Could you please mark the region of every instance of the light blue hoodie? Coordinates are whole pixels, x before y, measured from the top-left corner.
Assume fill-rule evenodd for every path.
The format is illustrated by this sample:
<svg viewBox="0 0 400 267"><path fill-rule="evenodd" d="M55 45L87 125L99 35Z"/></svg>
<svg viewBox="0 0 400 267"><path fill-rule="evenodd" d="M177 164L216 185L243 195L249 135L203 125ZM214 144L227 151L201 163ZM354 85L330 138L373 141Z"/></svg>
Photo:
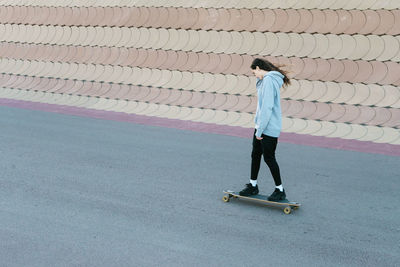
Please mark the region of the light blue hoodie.
<svg viewBox="0 0 400 267"><path fill-rule="evenodd" d="M284 76L280 72L274 71L270 71L264 75L263 79L257 79L256 88L257 88L258 100L257 109L255 119L256 136L260 138L262 134L267 135L273 137L279 137L281 131L282 125L282 121L280 95L280 89L283 84L283 80Z"/></svg>

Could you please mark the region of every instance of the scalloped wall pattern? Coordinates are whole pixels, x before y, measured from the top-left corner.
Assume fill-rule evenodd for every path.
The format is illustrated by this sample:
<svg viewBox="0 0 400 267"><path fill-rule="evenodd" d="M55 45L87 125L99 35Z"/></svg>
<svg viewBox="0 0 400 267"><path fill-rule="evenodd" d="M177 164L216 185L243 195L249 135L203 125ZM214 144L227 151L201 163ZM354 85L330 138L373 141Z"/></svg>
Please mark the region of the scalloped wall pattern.
<svg viewBox="0 0 400 267"><path fill-rule="evenodd" d="M263 0L241 1L202 1L198 0L180 1L153 0L121 1L45 1L20 0L16 1L1 1L0 10L0 98L52 104L90 109L237 127L252 128L256 104L255 78L251 76L249 66L254 58L263 57L289 71L293 85L282 90L283 132L322 137L372 142L397 147L400 142L400 1L386 1L333 0L325 1L269 1Z"/></svg>

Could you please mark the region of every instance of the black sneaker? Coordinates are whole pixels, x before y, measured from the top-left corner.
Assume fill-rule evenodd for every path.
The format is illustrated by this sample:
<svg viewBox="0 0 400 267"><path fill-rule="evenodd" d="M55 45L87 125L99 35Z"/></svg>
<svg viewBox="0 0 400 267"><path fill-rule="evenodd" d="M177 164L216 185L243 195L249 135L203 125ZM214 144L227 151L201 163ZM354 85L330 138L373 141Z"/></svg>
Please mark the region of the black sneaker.
<svg viewBox="0 0 400 267"><path fill-rule="evenodd" d="M243 190L239 192L239 195L243 196L247 196L256 195L259 193L258 186L257 184L254 188L251 183L248 184L246 184L246 186Z"/></svg>
<svg viewBox="0 0 400 267"><path fill-rule="evenodd" d="M286 198L285 190L284 189L282 193L277 187L275 190L268 198L269 201L278 201L285 200Z"/></svg>

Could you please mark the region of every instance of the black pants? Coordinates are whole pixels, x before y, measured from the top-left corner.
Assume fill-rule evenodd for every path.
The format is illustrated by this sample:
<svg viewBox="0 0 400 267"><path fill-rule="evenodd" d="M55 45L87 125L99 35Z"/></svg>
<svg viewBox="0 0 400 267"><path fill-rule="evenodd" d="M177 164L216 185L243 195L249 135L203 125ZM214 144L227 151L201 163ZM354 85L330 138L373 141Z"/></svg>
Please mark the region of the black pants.
<svg viewBox="0 0 400 267"><path fill-rule="evenodd" d="M252 157L251 166L251 180L257 180L261 161L261 157L263 156L265 162L268 166L273 177L276 186L281 185L282 183L281 179L279 166L276 160L275 156L275 152L278 142L278 138L273 137L265 135L262 135L263 139L261 140L257 140L255 134L253 136L253 145L251 157Z"/></svg>

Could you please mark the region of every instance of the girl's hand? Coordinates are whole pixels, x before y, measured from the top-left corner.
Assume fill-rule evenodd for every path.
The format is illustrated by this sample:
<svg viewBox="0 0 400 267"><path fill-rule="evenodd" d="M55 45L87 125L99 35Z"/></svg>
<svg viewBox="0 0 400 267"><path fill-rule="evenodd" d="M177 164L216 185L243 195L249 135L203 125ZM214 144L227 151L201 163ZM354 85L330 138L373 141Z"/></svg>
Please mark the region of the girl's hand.
<svg viewBox="0 0 400 267"><path fill-rule="evenodd" d="M258 137L256 136L257 141L258 140L262 140L264 138L262 137Z"/></svg>

